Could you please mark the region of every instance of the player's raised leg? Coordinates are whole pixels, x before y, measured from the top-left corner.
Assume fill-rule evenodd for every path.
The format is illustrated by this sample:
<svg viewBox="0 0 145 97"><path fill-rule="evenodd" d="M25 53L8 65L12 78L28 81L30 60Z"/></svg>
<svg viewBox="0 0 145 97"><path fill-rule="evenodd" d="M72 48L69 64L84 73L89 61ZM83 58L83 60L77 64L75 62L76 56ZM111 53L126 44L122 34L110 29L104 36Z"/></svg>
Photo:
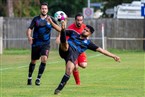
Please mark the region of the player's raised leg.
<svg viewBox="0 0 145 97"><path fill-rule="evenodd" d="M61 27L62 29L60 35L60 47L63 51L67 51L69 46L67 41L66 38L66 34L64 30L65 30L65 22L61 22Z"/></svg>

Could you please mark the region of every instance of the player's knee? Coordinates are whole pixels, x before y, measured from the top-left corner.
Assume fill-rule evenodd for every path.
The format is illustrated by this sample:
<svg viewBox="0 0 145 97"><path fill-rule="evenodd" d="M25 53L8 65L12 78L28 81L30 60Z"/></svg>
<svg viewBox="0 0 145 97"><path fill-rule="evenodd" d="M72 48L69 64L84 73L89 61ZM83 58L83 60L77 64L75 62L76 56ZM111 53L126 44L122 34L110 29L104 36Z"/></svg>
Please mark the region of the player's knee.
<svg viewBox="0 0 145 97"><path fill-rule="evenodd" d="M87 66L87 62L82 62L84 63L80 63L79 66L83 68L86 68Z"/></svg>
<svg viewBox="0 0 145 97"><path fill-rule="evenodd" d="M74 69L75 68L74 63L73 63L70 61L68 61L66 65L66 74L71 75Z"/></svg>
<svg viewBox="0 0 145 97"><path fill-rule="evenodd" d="M69 75L71 75L73 71L73 69L71 68L67 68L66 70L66 74Z"/></svg>
<svg viewBox="0 0 145 97"><path fill-rule="evenodd" d="M71 71L66 71L66 74L70 76L72 73Z"/></svg>
<svg viewBox="0 0 145 97"><path fill-rule="evenodd" d="M46 63L47 59L47 56L41 56L41 61L42 63Z"/></svg>
<svg viewBox="0 0 145 97"><path fill-rule="evenodd" d="M36 60L31 60L32 65L33 64L36 64Z"/></svg>
<svg viewBox="0 0 145 97"><path fill-rule="evenodd" d="M72 71L77 71L79 67L78 64L75 64L74 70Z"/></svg>
<svg viewBox="0 0 145 97"><path fill-rule="evenodd" d="M61 43L61 45L60 46L63 51L68 51L68 44L66 43Z"/></svg>

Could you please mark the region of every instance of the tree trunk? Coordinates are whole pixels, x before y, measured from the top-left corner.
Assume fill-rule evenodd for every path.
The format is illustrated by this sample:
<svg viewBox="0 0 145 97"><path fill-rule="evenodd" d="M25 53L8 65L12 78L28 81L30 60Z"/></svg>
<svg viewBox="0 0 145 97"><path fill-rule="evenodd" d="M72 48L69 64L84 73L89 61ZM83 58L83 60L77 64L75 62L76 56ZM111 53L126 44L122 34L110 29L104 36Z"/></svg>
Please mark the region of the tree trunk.
<svg viewBox="0 0 145 97"><path fill-rule="evenodd" d="M7 0L7 16L10 17L14 17L13 6L13 0Z"/></svg>

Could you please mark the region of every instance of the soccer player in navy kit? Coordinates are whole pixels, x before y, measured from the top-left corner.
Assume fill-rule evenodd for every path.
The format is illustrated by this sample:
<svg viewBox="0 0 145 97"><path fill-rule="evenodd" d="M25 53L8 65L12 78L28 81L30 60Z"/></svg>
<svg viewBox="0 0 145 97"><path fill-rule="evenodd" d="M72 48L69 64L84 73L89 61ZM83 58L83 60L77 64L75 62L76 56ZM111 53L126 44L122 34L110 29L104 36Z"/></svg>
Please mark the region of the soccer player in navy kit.
<svg viewBox="0 0 145 97"><path fill-rule="evenodd" d="M41 62L39 68L37 79L35 80L35 84L39 86L40 84L40 80L45 69L46 63L46 59L47 61L50 47L50 40L51 32L52 28L53 28L58 31L61 31L61 27L57 26L59 27L55 26L55 27L48 22L47 19L48 18L50 18L50 16L47 15L48 11L48 4L46 3L41 3L40 8L41 14L38 16L34 17L26 33L28 38L29 43L32 45L31 52L31 61L29 65L28 77L27 84L28 85L32 85L32 75L35 68L36 62L39 58L41 58ZM51 16L52 21L56 24L55 20L54 20ZM33 38L32 35L32 30L33 32Z"/></svg>
<svg viewBox="0 0 145 97"><path fill-rule="evenodd" d="M101 48L96 45L90 40L88 38L94 31L93 27L89 26L91 25L86 25L86 27L83 31L82 34L79 34L73 30L65 30L65 25L66 24L62 23L62 28L60 38L61 44L60 42L59 52L60 56L65 60L66 64L66 68L64 76L63 76L61 81L57 88L55 89L54 94L59 94L62 89L63 89L70 77L70 76L73 71L75 67L75 62L79 55L83 52L88 49L95 51L97 51L101 53L114 59L114 60L119 62L120 60L121 59L117 56L109 52L108 51ZM67 36L71 37L67 40L66 40L65 36Z"/></svg>
<svg viewBox="0 0 145 97"><path fill-rule="evenodd" d="M73 74L76 84L76 85L80 85L81 83L80 78L79 74L80 76L79 69L77 68L82 67L86 67L87 65L87 56L85 52L84 52L82 53L78 56L78 57L76 61L76 66L74 67L77 67L73 70ZM75 15L75 19L74 23L73 23L68 26L69 27L67 28L75 31L80 34L81 34L84 29L86 26L84 23L84 16L80 13L79 13ZM59 44L60 42L60 34L56 39L56 43ZM66 37L67 39L70 37Z"/></svg>

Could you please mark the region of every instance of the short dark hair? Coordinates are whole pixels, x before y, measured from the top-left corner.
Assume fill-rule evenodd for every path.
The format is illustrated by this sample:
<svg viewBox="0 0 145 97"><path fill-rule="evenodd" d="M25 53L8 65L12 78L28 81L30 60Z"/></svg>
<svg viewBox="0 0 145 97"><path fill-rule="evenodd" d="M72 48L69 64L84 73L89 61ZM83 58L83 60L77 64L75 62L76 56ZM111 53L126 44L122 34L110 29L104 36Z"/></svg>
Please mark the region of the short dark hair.
<svg viewBox="0 0 145 97"><path fill-rule="evenodd" d="M93 34L94 30L94 28L92 26L88 25L85 26L88 28L89 28L91 33Z"/></svg>
<svg viewBox="0 0 145 97"><path fill-rule="evenodd" d="M46 5L48 9L48 3L47 2L44 2L40 3L40 10L42 5Z"/></svg>
<svg viewBox="0 0 145 97"><path fill-rule="evenodd" d="M78 16L82 16L84 18L83 14L81 13L79 13L75 15L75 20L76 20Z"/></svg>

